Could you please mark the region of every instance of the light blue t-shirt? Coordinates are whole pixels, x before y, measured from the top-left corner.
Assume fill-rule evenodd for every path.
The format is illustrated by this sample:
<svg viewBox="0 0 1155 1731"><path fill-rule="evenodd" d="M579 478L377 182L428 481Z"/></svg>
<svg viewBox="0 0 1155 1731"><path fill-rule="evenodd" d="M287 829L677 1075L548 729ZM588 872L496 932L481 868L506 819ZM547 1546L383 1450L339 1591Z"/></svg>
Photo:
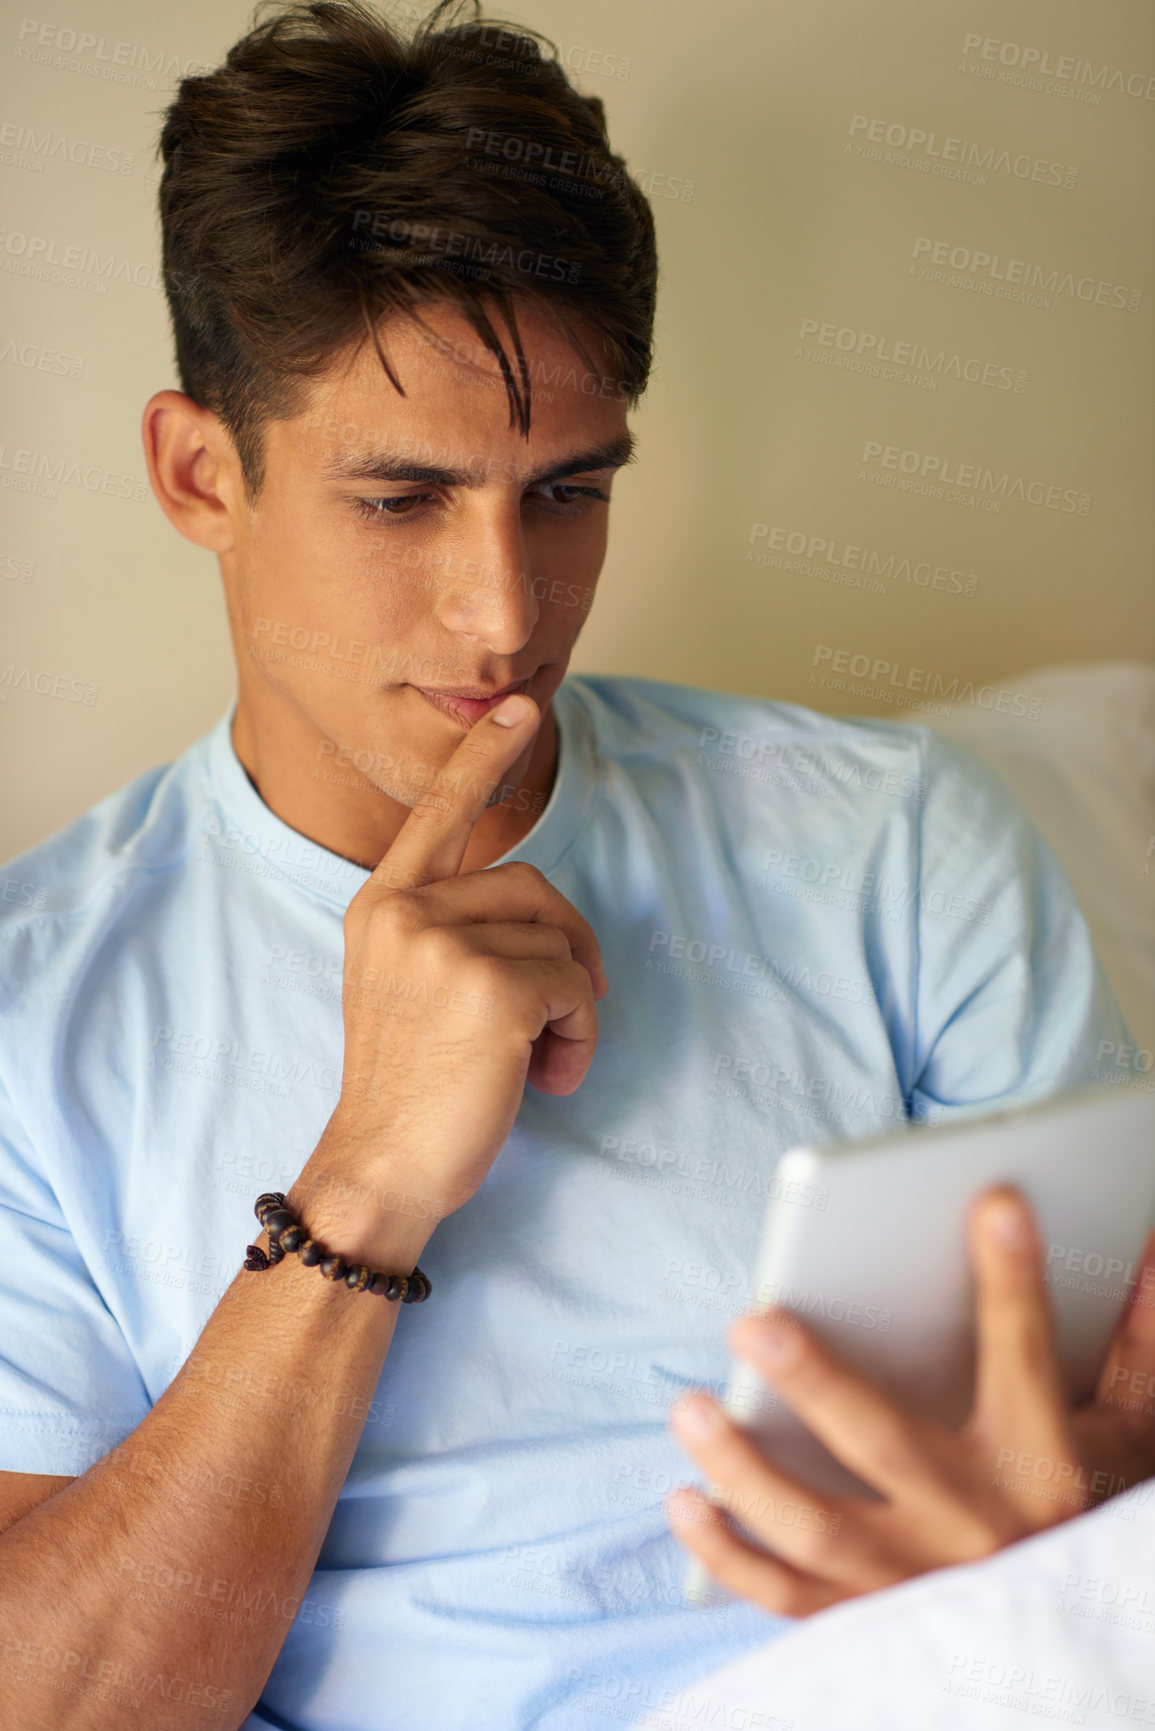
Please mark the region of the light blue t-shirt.
<svg viewBox="0 0 1155 1731"><path fill-rule="evenodd" d="M1099 1041L1128 1039L1074 899L1051 853L996 776L922 726L824 716L805 708L639 679L568 677L555 698L561 765L548 805L512 857L534 862L593 924L609 980L593 1067L568 1099L527 1091L512 1134L474 1198L436 1227L421 1260L433 1283L429 1302L403 1311L315 1572L249 1727L317 1731L594 1731L691 1696L694 1679L785 1625L745 1602L701 1612L681 1606L685 1553L666 1528L663 1495L697 1471L667 1429L667 1407L686 1385L724 1386L727 1322L742 1310L778 1156L789 1147L1046 1095L1091 1081ZM336 1104L341 1070L342 912L368 874L294 832L266 808L232 750L230 714L171 766L151 770L0 871L0 1469L78 1475L124 1438L162 1395L240 1265L260 1191L289 1188ZM246 1608L229 1587L211 1614L241 1619ZM274 1483L220 1493L277 1501Z"/></svg>

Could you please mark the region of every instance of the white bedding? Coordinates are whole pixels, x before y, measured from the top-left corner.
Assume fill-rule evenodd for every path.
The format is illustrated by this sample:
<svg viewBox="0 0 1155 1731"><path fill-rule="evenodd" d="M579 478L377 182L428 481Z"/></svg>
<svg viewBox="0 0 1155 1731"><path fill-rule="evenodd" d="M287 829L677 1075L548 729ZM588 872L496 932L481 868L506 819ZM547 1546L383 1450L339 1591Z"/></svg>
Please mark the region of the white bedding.
<svg viewBox="0 0 1155 1731"><path fill-rule="evenodd" d="M831 1608L670 1698L668 1706L636 1722L636 1731L698 1731L703 1726L750 1731L1020 1731L1026 1717L1108 1731L1129 1724L1155 1725L1155 1482L1154 1478L1123 1497L977 1564L946 1570ZM1155 665L1118 661L1037 669L1005 679L1002 685L1043 700L1038 719L961 706L946 717L912 715L978 755L1002 776L1049 842L1071 882L1137 1046L1128 1077L1142 1085L1155 1052Z"/></svg>
<svg viewBox="0 0 1155 1731"><path fill-rule="evenodd" d="M1155 1479L1123 1496L979 1563L942 1571L831 1608L799 1623L777 1639L704 1678L635 1725L635 1731L700 1731L703 1726L745 1731L1021 1731L1026 1718L1084 1727L1086 1731L1119 1731L1126 1725L1155 1725Z"/></svg>

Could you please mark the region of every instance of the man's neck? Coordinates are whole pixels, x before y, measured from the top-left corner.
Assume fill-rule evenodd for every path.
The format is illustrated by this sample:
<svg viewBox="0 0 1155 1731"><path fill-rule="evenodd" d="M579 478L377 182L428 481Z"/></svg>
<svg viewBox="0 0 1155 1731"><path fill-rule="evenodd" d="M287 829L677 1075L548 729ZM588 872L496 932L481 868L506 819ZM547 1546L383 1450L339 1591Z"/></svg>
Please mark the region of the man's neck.
<svg viewBox="0 0 1155 1731"><path fill-rule="evenodd" d="M325 738L296 708L278 709L275 717L265 713L265 706L242 689L232 724L232 746L247 776L265 805L282 821L315 844L366 869L373 870L387 852L408 815L410 807L375 788L357 769L337 769L335 755L320 753ZM549 798L557 774L558 736L551 702L546 708L524 780L509 802L487 808L476 821L462 863L462 872L481 869L502 857L532 830Z"/></svg>

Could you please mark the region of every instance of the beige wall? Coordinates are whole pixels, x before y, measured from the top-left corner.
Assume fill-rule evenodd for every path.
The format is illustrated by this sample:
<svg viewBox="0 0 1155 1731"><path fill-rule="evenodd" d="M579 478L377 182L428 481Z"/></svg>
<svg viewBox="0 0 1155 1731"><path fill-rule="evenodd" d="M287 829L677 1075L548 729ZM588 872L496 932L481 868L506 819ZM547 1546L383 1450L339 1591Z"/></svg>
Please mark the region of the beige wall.
<svg viewBox="0 0 1155 1731"><path fill-rule="evenodd" d="M574 665L769 695L832 709L891 715L894 682L995 682L1043 662L1155 656L1151 549L1154 29L1147 2L869 0L525 0L505 11L554 37L583 87L605 100L615 144L653 193L663 268L655 381L636 419L642 460L618 480L608 568ZM0 724L6 794L0 814L0 857L33 843L147 765L171 758L219 716L233 687L215 560L179 539L148 494L137 427L146 397L175 381L157 272L154 143L168 87L190 62L215 64L248 21L240 3L71 2L23 26L16 8L2 25L3 341ZM56 252L87 248L118 277L24 275L33 238ZM998 255L1002 275L1055 277L1053 292L1009 299L977 254ZM865 370L880 343L927 350L912 377ZM838 654L867 674L867 691L820 685ZM40 462L79 477L35 493L18 489ZM926 491L943 465L971 467L969 490ZM1023 81L1023 50L1047 54L1049 70ZM872 588L839 582L874 557ZM930 276L937 242L956 262ZM29 159L24 127L52 152ZM68 29L102 38L78 52Z"/></svg>

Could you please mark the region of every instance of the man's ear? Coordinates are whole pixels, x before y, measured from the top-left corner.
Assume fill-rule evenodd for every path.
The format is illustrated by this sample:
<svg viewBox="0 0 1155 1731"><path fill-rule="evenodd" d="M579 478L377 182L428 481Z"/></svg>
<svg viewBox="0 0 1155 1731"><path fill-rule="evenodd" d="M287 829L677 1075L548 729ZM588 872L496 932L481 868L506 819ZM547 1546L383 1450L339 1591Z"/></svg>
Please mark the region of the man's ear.
<svg viewBox="0 0 1155 1731"><path fill-rule="evenodd" d="M216 415L176 390L163 390L151 396L143 412L141 434L152 490L166 516L187 540L223 555L233 549L237 514L243 506L243 483L235 448L226 428Z"/></svg>

